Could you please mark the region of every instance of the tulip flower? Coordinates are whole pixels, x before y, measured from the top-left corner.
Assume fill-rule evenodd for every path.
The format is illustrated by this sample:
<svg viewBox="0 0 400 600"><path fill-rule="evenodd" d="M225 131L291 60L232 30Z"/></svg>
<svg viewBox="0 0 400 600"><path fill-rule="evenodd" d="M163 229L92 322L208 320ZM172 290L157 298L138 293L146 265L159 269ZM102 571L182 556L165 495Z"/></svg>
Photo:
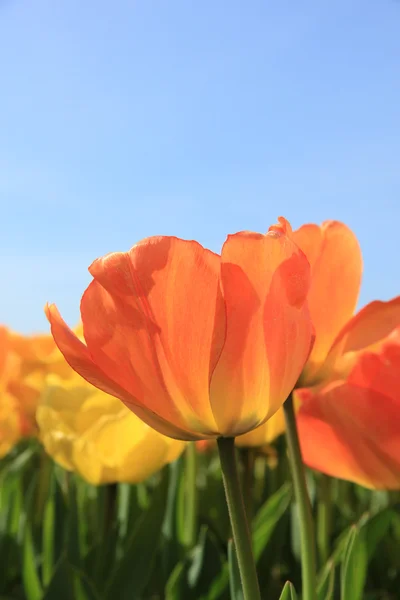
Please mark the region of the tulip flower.
<svg viewBox="0 0 400 600"><path fill-rule="evenodd" d="M331 382L321 388L299 390L301 405L297 419L303 458L308 466L326 474L358 483L366 487L382 489L400 489L400 328L400 326L384 341L376 351L368 351L360 354L346 379Z"/></svg>
<svg viewBox="0 0 400 600"><path fill-rule="evenodd" d="M0 394L0 458L6 455L19 441L23 437L22 433L23 429L22 421L18 404L15 398L9 394L2 392Z"/></svg>
<svg viewBox="0 0 400 600"><path fill-rule="evenodd" d="M283 409L279 409L271 418L259 427L245 434L238 436L235 440L236 446L241 447L262 447L270 444L280 435L285 431L285 419ZM199 452L205 452L214 448L215 448L215 440L201 440L195 443Z"/></svg>
<svg viewBox="0 0 400 600"><path fill-rule="evenodd" d="M179 456L185 447L185 443L161 435L141 421L117 399L96 389L75 375L74 379L66 382L56 377L50 377L48 387L37 410L37 419L40 430L40 437L48 454L59 464L69 471L75 471L87 481L94 485L118 482L139 483Z"/></svg>
<svg viewBox="0 0 400 600"><path fill-rule="evenodd" d="M29 436L33 434L35 429L34 416L34 412L32 408L32 397L28 386L22 383L21 372L21 358L13 351L11 341L11 334L6 327L0 327L0 458L8 453L21 438Z"/></svg>
<svg viewBox="0 0 400 600"><path fill-rule="evenodd" d="M292 233L292 238L307 256L311 267L311 281L308 302L311 316L315 330L315 342L307 364L296 387L307 387L345 376L350 370L356 359L357 353L373 348L383 342L386 337L400 322L400 296L388 302L375 301L369 304L354 316L358 299L362 272L362 258L357 238L349 228L342 223L335 221L327 221L320 226L308 223Z"/></svg>
<svg viewBox="0 0 400 600"><path fill-rule="evenodd" d="M186 241L173 237L152 237L137 243L128 253L116 252L94 261L89 270L94 278L83 295L81 303L84 343L65 324L54 304L47 307L47 314L55 341L69 364L90 383L123 401L135 414L160 433L183 440L231 437L250 431L267 420L280 408L296 382L309 355L313 334L306 301L309 284L309 263L290 237L290 224L280 218L280 224L272 227L266 235L242 232L228 237L219 256L193 241Z"/></svg>
<svg viewBox="0 0 400 600"><path fill-rule="evenodd" d="M74 374L57 347L51 335L35 335L25 336L11 331L5 327L0 327L0 456L6 454L21 438L34 436L37 430L36 421L36 408L42 392L45 386L46 377L51 373L55 374L64 379Z"/></svg>

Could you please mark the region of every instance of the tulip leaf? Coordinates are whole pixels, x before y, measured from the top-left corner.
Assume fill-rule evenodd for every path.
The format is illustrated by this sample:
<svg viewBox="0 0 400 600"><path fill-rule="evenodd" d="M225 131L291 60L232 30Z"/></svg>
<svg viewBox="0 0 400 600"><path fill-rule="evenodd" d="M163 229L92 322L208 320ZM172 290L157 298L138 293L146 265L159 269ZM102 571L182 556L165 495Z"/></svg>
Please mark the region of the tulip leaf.
<svg viewBox="0 0 400 600"><path fill-rule="evenodd" d="M52 577L54 568L57 561L61 555L64 545L64 537L65 505L63 495L58 482L53 472L53 475L50 484L50 493L48 496L44 510L42 536L42 572L43 584L47 587Z"/></svg>
<svg viewBox="0 0 400 600"><path fill-rule="evenodd" d="M386 535L396 515L393 509L387 508L371 517L364 526L366 530L366 543L368 558L369 561L373 556L379 543Z"/></svg>
<svg viewBox="0 0 400 600"><path fill-rule="evenodd" d="M199 504L199 517L201 521L209 524L213 531L220 539L225 540L229 537L231 529L227 507L225 494L220 470L218 465L218 469L210 470L207 477L205 489L203 491L200 486L201 501Z"/></svg>
<svg viewBox="0 0 400 600"><path fill-rule="evenodd" d="M236 552L233 540L229 540L228 545L228 553L229 575L229 580L230 592L231 600L242 600L244 599L238 564Z"/></svg>
<svg viewBox="0 0 400 600"><path fill-rule="evenodd" d="M23 511L23 521L24 533L22 567L22 579L27 600L41 600L42 596L42 586L39 571L39 554L36 550L33 528L34 520L34 507L36 498L35 494L37 490L37 472L31 479L30 484L27 490Z"/></svg>
<svg viewBox="0 0 400 600"><path fill-rule="evenodd" d="M86 577L69 563L65 557L61 558L56 567L42 600L100 600L99 595L94 588L92 583L88 581Z"/></svg>
<svg viewBox="0 0 400 600"><path fill-rule="evenodd" d="M68 484L68 521L67 544L67 556L70 563L78 567L81 565L81 556L79 535L80 525L77 497L77 489L75 477L71 474L67 472Z"/></svg>
<svg viewBox="0 0 400 600"><path fill-rule="evenodd" d="M282 487L269 498L266 501L261 507L253 520L252 526L253 536L253 548L256 561L258 560L270 540L274 530L280 519L289 507L292 496L292 489L291 484L285 483Z"/></svg>
<svg viewBox="0 0 400 600"><path fill-rule="evenodd" d="M350 531L348 538L341 571L341 600L362 600L363 592L366 579L368 558L366 542L366 532L364 527L353 526Z"/></svg>
<svg viewBox="0 0 400 600"><path fill-rule="evenodd" d="M287 581L284 587L280 596L279 600L297 600L297 595L294 587L292 583L288 581Z"/></svg>
<svg viewBox="0 0 400 600"><path fill-rule="evenodd" d="M141 594L149 580L152 572L154 561L159 544L167 499L168 487L168 480L167 471L164 470L163 479L155 491L149 507L142 515L131 534L125 549L125 553L113 570L106 586L105 595L106 600L132 600L136 598L140 599Z"/></svg>
<svg viewBox="0 0 400 600"><path fill-rule="evenodd" d="M322 571L321 575L318 582L317 592L318 600L333 600L335 577L335 563L331 558L327 563Z"/></svg>
<svg viewBox="0 0 400 600"><path fill-rule="evenodd" d="M25 523L25 533L23 551L23 563L22 574L25 592L27 600L41 600L43 592L40 578L39 576L37 560L33 539L32 528L32 524L30 519L27 519Z"/></svg>
<svg viewBox="0 0 400 600"><path fill-rule="evenodd" d="M168 580L166 587L166 600L212 600L220 597L219 592L223 591L227 586L228 582L228 572L225 573L225 578L217 588L216 580L220 577L224 566L221 558L221 554L216 541L211 531L206 527L202 527L200 533L198 542L195 547L191 550L188 557L176 566Z"/></svg>

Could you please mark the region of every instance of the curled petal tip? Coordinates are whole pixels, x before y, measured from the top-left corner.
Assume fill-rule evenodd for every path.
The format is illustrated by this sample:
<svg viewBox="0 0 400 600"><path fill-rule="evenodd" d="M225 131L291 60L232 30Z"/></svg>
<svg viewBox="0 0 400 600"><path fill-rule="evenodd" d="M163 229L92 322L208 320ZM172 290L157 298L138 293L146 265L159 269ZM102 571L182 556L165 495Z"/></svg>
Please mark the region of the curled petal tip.
<svg viewBox="0 0 400 600"><path fill-rule="evenodd" d="M50 322L52 306L53 307L54 305L47 302L46 303L44 307L44 312L48 321Z"/></svg>
<svg viewBox="0 0 400 600"><path fill-rule="evenodd" d="M268 232L271 232L279 234L284 235L290 236L292 233L292 229L290 224L288 220L281 216L279 216L278 219L278 223L270 226Z"/></svg>

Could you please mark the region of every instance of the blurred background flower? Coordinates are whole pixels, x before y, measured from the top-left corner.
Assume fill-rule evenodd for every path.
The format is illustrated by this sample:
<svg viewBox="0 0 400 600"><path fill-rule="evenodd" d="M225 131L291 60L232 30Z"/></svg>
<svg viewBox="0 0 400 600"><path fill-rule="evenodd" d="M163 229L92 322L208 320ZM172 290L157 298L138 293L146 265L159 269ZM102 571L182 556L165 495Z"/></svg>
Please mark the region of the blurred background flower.
<svg viewBox="0 0 400 600"><path fill-rule="evenodd" d="M297 418L303 458L307 465L332 476L352 481L367 487L381 489L400 489L400 326L390 334L376 351L361 352L346 379L334 381L315 389L304 389L298 391L301 403Z"/></svg>
<svg viewBox="0 0 400 600"><path fill-rule="evenodd" d="M75 374L72 381L64 382L55 376L50 376L37 413L37 420L40 431L40 437L48 454L58 463L69 471L75 471L90 483L95 484L119 482L139 483L160 469L166 464L175 460L182 452L186 444L161 435L144 423L117 399L98 390Z"/></svg>

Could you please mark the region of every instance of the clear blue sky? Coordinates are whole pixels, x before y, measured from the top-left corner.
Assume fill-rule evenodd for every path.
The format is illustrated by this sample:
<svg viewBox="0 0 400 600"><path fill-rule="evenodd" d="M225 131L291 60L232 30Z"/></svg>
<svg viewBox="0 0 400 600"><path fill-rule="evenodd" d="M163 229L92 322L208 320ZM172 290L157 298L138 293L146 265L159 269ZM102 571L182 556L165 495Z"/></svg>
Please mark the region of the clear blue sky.
<svg viewBox="0 0 400 600"><path fill-rule="evenodd" d="M329 219L341 219L354 229L362 245L365 263L361 304L378 297L387 299L400 293L399 215L400 187L400 2L393 0L248 0L115 0L1 0L0 5L0 194L1 210L0 261L2 272L0 320L22 332L48 330L42 309L47 300L56 302L71 325L77 321L80 296L90 279L86 269L93 259L109 251L126 250L145 235L170 234L197 240L218 251L227 233L245 229L264 231L282 213L294 226Z"/></svg>

